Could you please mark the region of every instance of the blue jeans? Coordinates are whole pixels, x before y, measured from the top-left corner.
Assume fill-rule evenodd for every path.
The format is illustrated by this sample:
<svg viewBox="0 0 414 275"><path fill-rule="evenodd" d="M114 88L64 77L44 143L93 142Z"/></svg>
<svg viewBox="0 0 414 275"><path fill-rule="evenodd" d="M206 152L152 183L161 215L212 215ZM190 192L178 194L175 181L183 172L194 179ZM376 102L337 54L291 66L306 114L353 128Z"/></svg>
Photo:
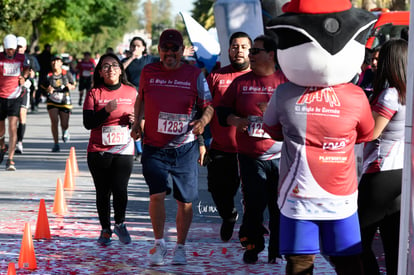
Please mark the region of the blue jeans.
<svg viewBox="0 0 414 275"><path fill-rule="evenodd" d="M164 149L147 145L144 144L144 147L141 161L143 169L143 174L150 191L150 195L165 192L169 195L173 190L173 197L177 200L185 203L195 201L198 197L198 165L197 160L199 156L199 152L198 141L193 141L176 148L168 149Z"/></svg>

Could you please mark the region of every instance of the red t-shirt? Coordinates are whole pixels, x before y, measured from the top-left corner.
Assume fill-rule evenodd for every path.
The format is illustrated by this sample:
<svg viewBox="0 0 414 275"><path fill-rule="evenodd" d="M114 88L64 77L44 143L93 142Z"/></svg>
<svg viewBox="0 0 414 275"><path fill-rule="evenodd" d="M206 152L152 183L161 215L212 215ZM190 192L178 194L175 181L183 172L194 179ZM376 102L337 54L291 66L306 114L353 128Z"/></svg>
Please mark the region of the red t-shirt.
<svg viewBox="0 0 414 275"><path fill-rule="evenodd" d="M79 72L79 76L82 77L91 77L95 68L95 63L90 60L87 61L83 60L77 64L77 69Z"/></svg>
<svg viewBox="0 0 414 275"><path fill-rule="evenodd" d="M21 93L19 82L19 77L23 70L25 58L25 55L16 53L12 59L6 57L5 53L3 51L0 55L0 98L7 98L11 99L18 98Z"/></svg>
<svg viewBox="0 0 414 275"><path fill-rule="evenodd" d="M103 124L96 128L91 129L89 142L87 152L101 152L103 151L112 153L134 155L134 142L130 136L128 131L128 136L126 136L125 143L116 145L104 145L102 140L106 137L103 134L103 127L112 126L124 126L129 128L129 114L134 113L134 106L137 94L134 87L122 84L120 88L116 90L111 90L105 87L91 89L87 94L85 100L83 110L92 110L97 112L106 106L108 102L114 99L117 99L117 109L111 112L109 116Z"/></svg>
<svg viewBox="0 0 414 275"><path fill-rule="evenodd" d="M145 120L144 138L143 143L149 145L162 148L176 148L186 143L194 141L196 138L192 132L192 128L188 123L196 119L197 115L206 107L212 104L211 94L204 76L200 69L188 64L182 64L178 69L172 70L165 69L161 62L156 62L145 66L141 74L139 90L139 97L145 104L144 112Z"/></svg>
<svg viewBox="0 0 414 275"><path fill-rule="evenodd" d="M212 94L213 100L213 107L217 107L219 104L223 95L224 95L227 89L235 78L246 73L251 70L241 71L237 71L230 65L229 65L212 72L208 75L207 80ZM211 148L225 152L233 153L237 153L236 130L235 126L224 127L219 124L218 118L216 113L215 113L210 123L210 128L213 139L212 138Z"/></svg>
<svg viewBox="0 0 414 275"><path fill-rule="evenodd" d="M236 78L231 84L222 98L220 104L222 107L232 108L234 114L243 118L248 118L251 122L249 129L254 130L254 128L262 129L262 125L261 121L263 117L263 113L258 104L261 103L267 103L270 99L275 90L278 85L287 81L285 77L281 71L276 71L275 73L267 76L260 76L250 72ZM239 153L263 160L267 160L280 157L281 143L274 140L265 135L261 137L253 135L250 130L247 132L236 132L236 137Z"/></svg>

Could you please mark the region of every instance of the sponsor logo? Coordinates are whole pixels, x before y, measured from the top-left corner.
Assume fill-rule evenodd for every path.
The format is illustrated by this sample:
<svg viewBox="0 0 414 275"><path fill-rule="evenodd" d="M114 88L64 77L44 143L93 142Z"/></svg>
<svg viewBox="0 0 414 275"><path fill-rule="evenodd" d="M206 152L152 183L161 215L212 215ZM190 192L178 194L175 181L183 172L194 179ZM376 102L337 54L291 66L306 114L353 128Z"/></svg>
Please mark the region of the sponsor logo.
<svg viewBox="0 0 414 275"><path fill-rule="evenodd" d="M330 151L340 150L346 147L346 142L344 141L340 141L338 142L324 142L323 145L323 150L332 150Z"/></svg>
<svg viewBox="0 0 414 275"><path fill-rule="evenodd" d="M300 105L306 104L310 104L314 102L323 102L327 103L331 107L336 107L341 106L339 99L336 94L334 89L332 87L324 88L310 87L305 90L305 91L299 99L298 98L297 104Z"/></svg>

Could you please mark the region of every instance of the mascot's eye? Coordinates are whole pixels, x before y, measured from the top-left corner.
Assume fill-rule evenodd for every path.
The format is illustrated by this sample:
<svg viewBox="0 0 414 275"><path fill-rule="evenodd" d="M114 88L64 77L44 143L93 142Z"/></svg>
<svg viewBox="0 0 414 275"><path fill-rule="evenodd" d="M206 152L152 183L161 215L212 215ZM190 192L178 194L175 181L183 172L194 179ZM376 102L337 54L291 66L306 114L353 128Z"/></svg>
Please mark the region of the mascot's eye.
<svg viewBox="0 0 414 275"><path fill-rule="evenodd" d="M333 34L337 32L339 30L340 26L340 25L337 19L333 18L327 18L324 22L324 27L327 32L331 34Z"/></svg>
<svg viewBox="0 0 414 275"><path fill-rule="evenodd" d="M301 33L291 29L287 28L279 28L275 30L275 32L279 38L278 41L278 49L282 49L281 50L307 43L312 41L306 36Z"/></svg>

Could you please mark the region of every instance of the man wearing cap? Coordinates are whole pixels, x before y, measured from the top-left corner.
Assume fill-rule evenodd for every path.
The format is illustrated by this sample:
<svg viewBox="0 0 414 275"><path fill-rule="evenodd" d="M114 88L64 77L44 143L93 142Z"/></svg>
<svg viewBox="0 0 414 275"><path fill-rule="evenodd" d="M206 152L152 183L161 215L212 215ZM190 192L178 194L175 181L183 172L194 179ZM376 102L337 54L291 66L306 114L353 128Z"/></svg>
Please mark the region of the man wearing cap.
<svg viewBox="0 0 414 275"><path fill-rule="evenodd" d="M6 125L5 120L8 116L9 132L9 156L6 165L6 170L11 171L16 171L15 164L13 159L15 151L15 147L17 139L17 124L20 111L22 85L24 82L24 76L28 76L28 67L24 66L25 56L16 52L17 44L17 40L16 36L12 34L8 34L4 38L3 42L4 52L0 53L0 163L3 161L5 153L7 152L7 147L5 143L5 131Z"/></svg>
<svg viewBox="0 0 414 275"><path fill-rule="evenodd" d="M164 240L165 210L164 201L167 195L172 191L178 205L176 218L177 236L177 244L174 251L172 264L186 264L185 242L192 220L192 203L198 196L198 172L197 161L199 154L197 135L203 133L205 127L210 121L213 115L212 100L206 79L200 69L180 61L184 50L182 34L175 29L168 29L161 34L158 47L161 62L152 63L145 66L141 74L139 92L135 106L135 121L131 133L132 137L136 139L142 136L143 130L140 123L145 114L145 134L143 138L144 147L142 157L143 174L150 191L149 213L151 218L155 240L154 248L150 252L150 264L163 266L167 252L167 248Z"/></svg>
<svg viewBox="0 0 414 275"><path fill-rule="evenodd" d="M40 65L35 57L26 53L27 46L27 42L25 38L20 35L17 39L17 53L25 55L25 64L29 69L29 74L22 87L22 91L21 95L22 99L20 110L19 122L17 130L17 141L15 153L18 154L23 154L23 143L22 143L26 127L26 122L27 110L30 104L34 104L33 99L33 94L35 90L35 73L40 70Z"/></svg>

